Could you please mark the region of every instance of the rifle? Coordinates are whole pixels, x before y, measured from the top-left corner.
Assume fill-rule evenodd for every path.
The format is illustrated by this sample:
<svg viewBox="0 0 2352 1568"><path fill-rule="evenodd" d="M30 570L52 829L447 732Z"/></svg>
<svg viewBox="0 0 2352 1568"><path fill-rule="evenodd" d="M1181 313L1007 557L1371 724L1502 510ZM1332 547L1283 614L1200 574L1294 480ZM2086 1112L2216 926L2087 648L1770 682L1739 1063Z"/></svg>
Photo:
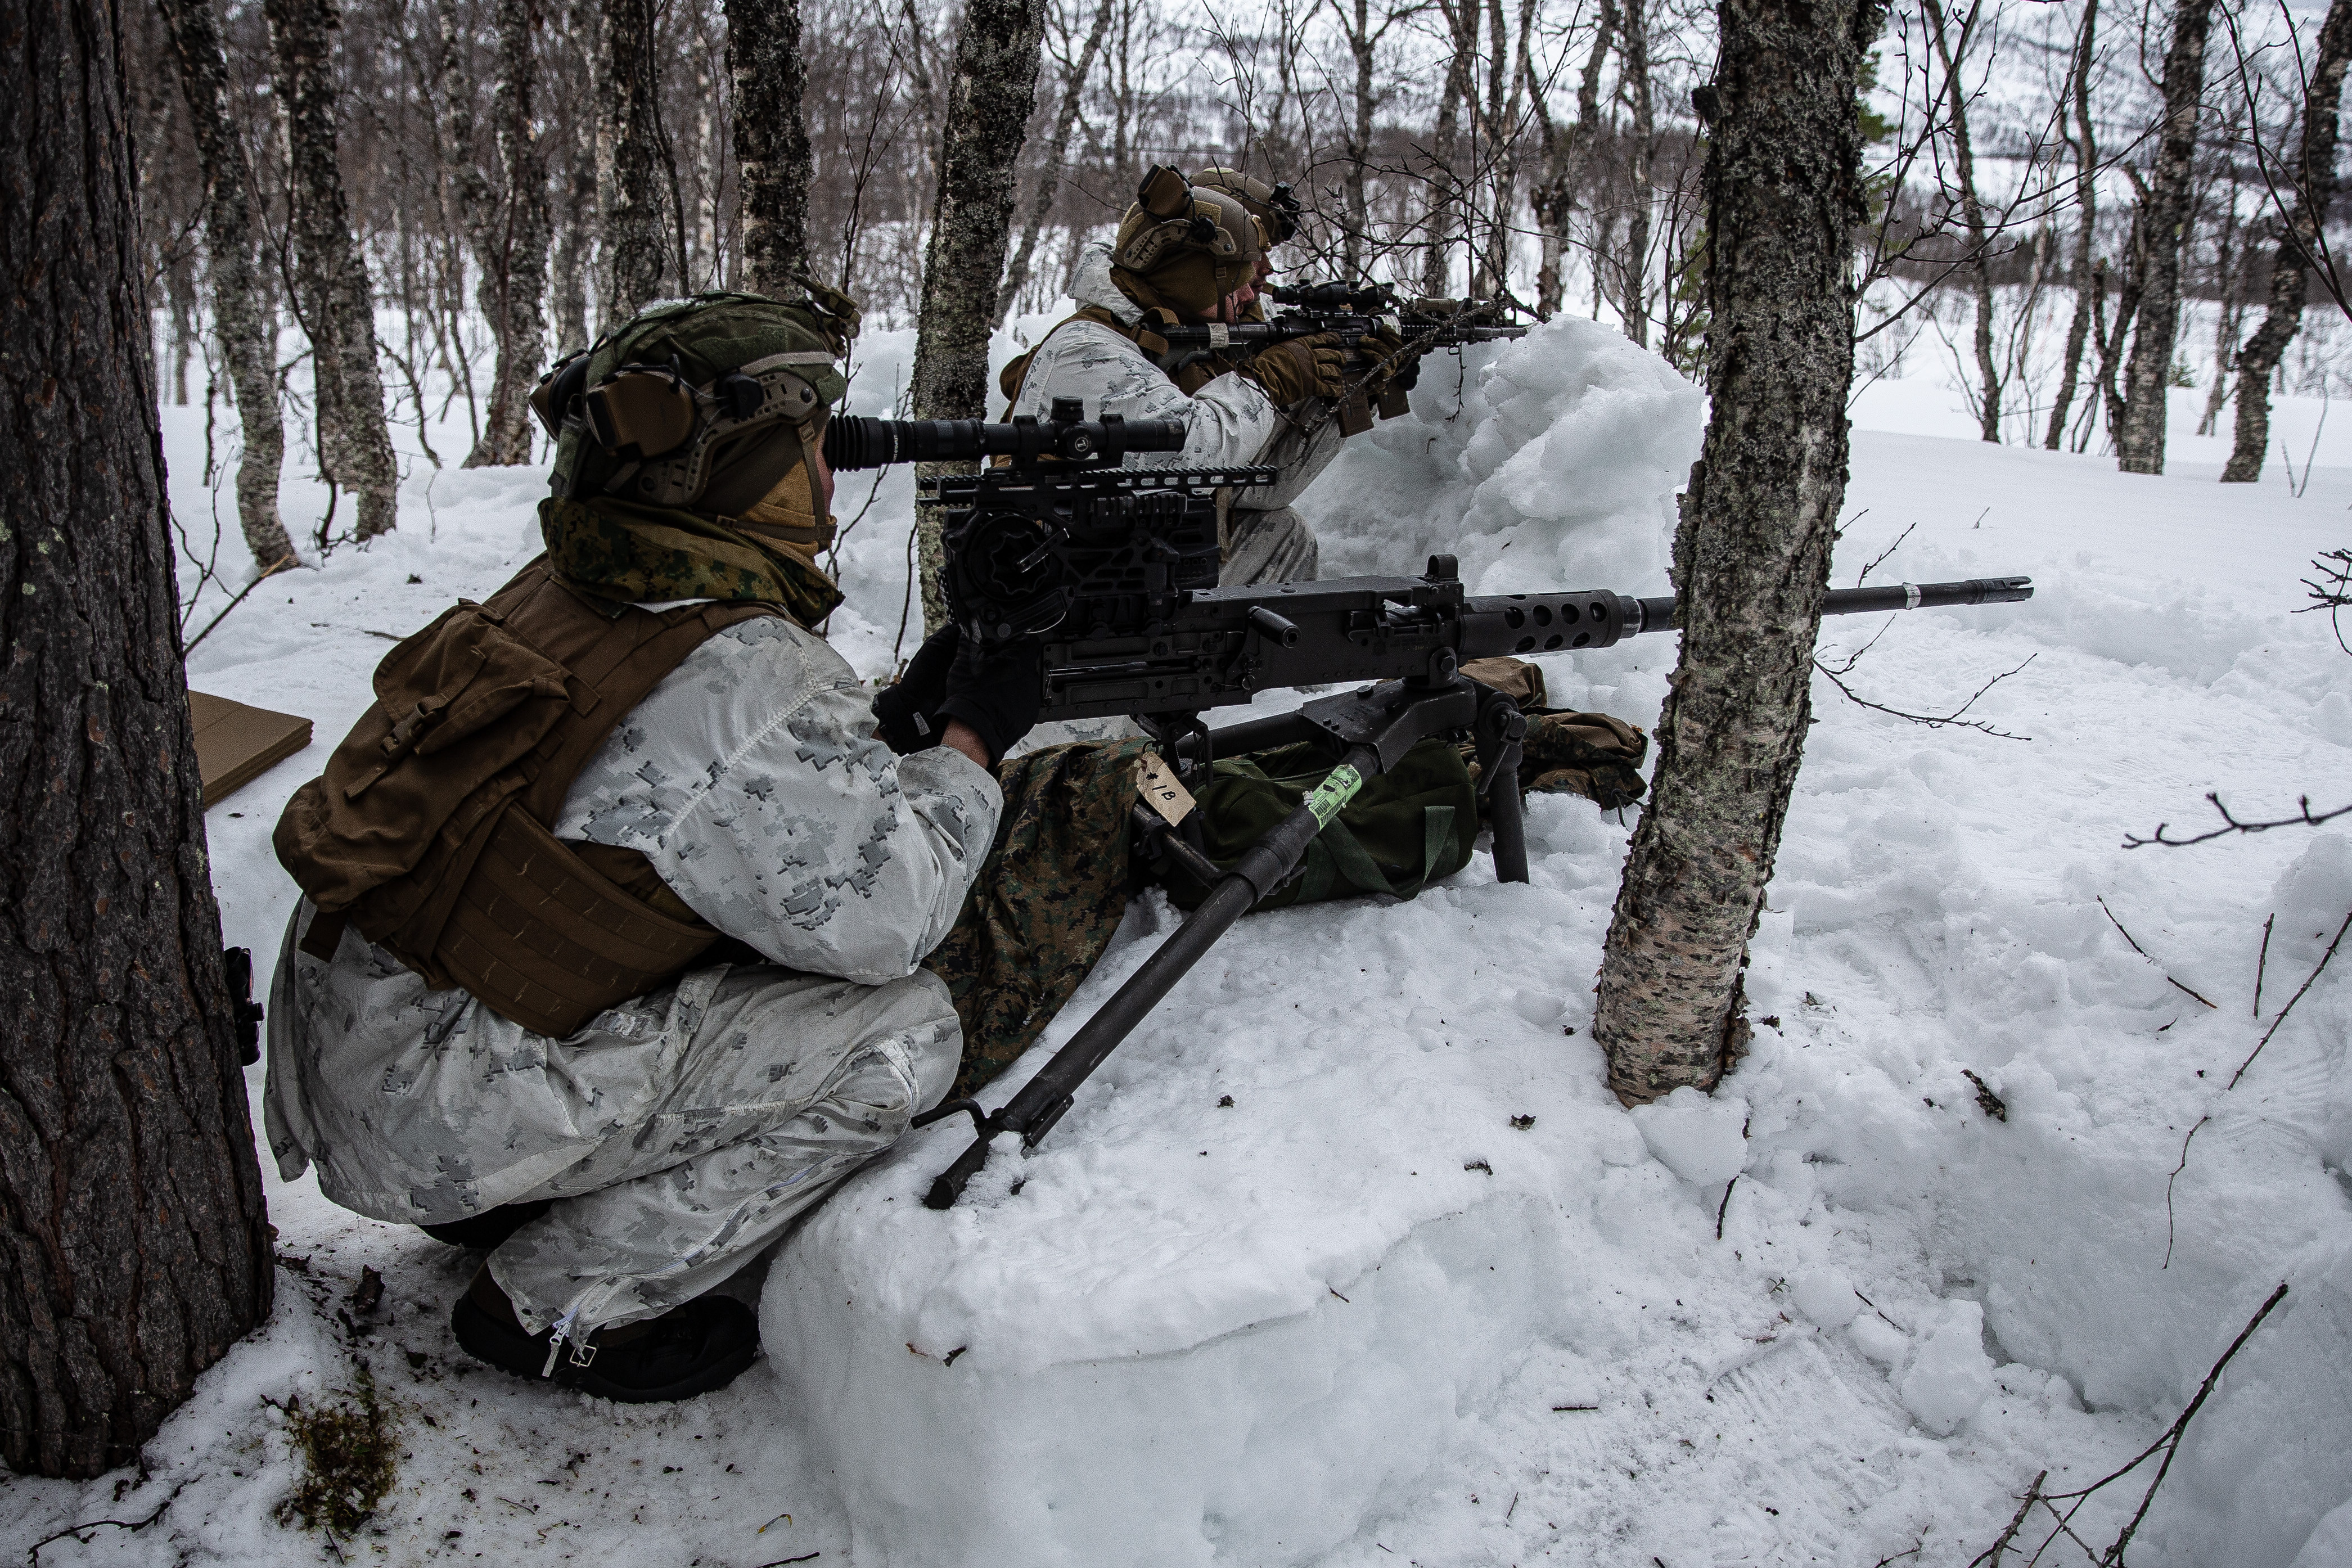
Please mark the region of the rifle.
<svg viewBox="0 0 2352 1568"><path fill-rule="evenodd" d="M1357 435L1373 424L1366 389L1374 379L1381 379L1381 417L1393 417L1405 412L1404 394L1414 384L1421 356L1439 349L1526 336L1527 327L1501 323L1507 307L1494 301L1400 298L1385 286L1326 283L1265 289L1265 296L1289 308L1265 322L1167 326L1153 329L1171 346L1160 363L1171 376L1193 362L1234 348L1253 353L1273 343L1325 333L1340 340L1347 389L1336 404L1342 435ZM1398 335L1402 345L1375 359L1362 345L1385 325Z"/></svg>
<svg viewBox="0 0 2352 1568"><path fill-rule="evenodd" d="M978 1136L926 1193L929 1207L951 1206L1002 1132L1017 1132L1031 1151L1070 1108L1076 1089L1237 920L1294 872L1314 837L1363 786L1425 738L1475 742L1498 880L1528 880L1518 769L1527 721L1512 699L1459 673L1460 663L1482 657L1601 648L1675 627L1676 599L1599 589L1467 596L1452 555L1433 554L1419 577L1370 576L1232 588L1216 587L1215 489L1267 482L1265 469L1171 470L1118 467L1127 454L1181 451L1185 428L1178 422L1084 421L1077 399L1056 399L1045 422L832 420L824 449L835 468L1005 455L1008 466L923 479L920 504L942 508L946 597L961 635L988 642L1034 641L1041 656L1041 721L1129 714L1142 725L1190 790L1206 788L1214 757L1308 741L1337 763L1321 785L1223 873L1159 815L1139 802L1130 817L1150 852L1180 860L1212 889L1206 898L1031 1080L993 1112L965 1098L915 1116L914 1126L969 1113ZM2033 595L2029 577L1827 591L1823 616L2021 601ZM1201 715L1284 687L1350 685L1288 712L1210 731Z"/></svg>

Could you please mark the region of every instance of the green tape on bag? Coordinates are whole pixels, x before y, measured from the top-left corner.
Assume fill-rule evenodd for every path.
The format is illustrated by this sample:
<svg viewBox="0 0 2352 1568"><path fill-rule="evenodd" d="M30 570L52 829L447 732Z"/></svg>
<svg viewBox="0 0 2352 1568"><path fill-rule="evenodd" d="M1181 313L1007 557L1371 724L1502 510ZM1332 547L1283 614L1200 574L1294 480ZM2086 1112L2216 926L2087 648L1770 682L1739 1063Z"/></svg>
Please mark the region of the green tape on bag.
<svg viewBox="0 0 2352 1568"><path fill-rule="evenodd" d="M1304 802L1313 814L1320 828L1328 826L1362 787L1364 779L1354 767L1343 764L1333 769Z"/></svg>

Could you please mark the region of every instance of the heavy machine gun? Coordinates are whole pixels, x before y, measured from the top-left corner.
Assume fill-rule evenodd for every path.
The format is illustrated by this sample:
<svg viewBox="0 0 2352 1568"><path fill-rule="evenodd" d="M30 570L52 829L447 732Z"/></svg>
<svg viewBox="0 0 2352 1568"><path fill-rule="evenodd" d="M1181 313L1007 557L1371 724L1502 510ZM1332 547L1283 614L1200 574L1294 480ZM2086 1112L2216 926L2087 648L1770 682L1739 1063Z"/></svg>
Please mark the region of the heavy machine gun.
<svg viewBox="0 0 2352 1568"><path fill-rule="evenodd" d="M947 1102L914 1119L917 1125L969 1113L979 1135L927 1192L929 1207L950 1207L1005 1131L1033 1149L1070 1107L1078 1087L1236 920L1293 874L1313 839L1364 784L1425 738L1475 742L1498 880L1527 881L1528 874L1517 773L1526 720L1512 699L1459 672L1475 658L1597 649L1674 627L1676 601L1595 589L1468 596L1451 555L1431 555L1421 576L1371 576L1219 589L1215 491L1271 482L1266 468L1171 469L1119 467L1128 454L1181 452L1185 427L1175 422L1085 421L1076 399L1056 399L1047 418L1010 422L833 420L824 450L836 468L1003 456L1006 465L924 480L921 504L942 510L946 597L961 635L985 642L1034 641L1040 654L1042 721L1129 714L1155 739L1188 789L1206 787L1213 757L1308 741L1336 763L1321 785L1226 871L1213 867L1161 816L1138 803L1133 818L1148 847L1182 862L1212 889L1207 897L1034 1078L992 1113L970 1099ZM2028 577L1829 591L1823 615L2021 601L2032 596ZM1347 685L1286 713L1209 731L1201 715L1286 687Z"/></svg>
<svg viewBox="0 0 2352 1568"><path fill-rule="evenodd" d="M1264 322L1164 326L1152 329L1170 344L1161 367L1172 375L1193 362L1213 354L1240 351L1244 357L1271 344L1297 338L1329 334L1341 344L1346 390L1334 409L1343 435L1353 436L1371 426L1370 387L1379 383L1381 416L1392 417L1405 411L1404 395L1414 384L1422 356L1437 350L1526 336L1528 328L1506 322L1507 306L1492 301L1401 298L1383 285L1324 283L1265 289L1263 296L1286 308ZM1384 326L1396 334L1399 347L1367 344Z"/></svg>

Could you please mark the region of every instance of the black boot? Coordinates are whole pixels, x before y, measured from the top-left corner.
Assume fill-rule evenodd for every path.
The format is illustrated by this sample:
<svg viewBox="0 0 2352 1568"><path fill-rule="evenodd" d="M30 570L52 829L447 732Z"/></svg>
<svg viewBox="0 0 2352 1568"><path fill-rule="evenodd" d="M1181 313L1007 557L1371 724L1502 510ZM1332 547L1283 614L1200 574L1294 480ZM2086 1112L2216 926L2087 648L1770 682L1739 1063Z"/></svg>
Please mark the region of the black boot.
<svg viewBox="0 0 2352 1568"><path fill-rule="evenodd" d="M684 1399L723 1387L748 1367L760 1349L756 1315L741 1301L724 1296L699 1297L657 1318L599 1334L593 1332L584 1353L565 1343L549 1366L552 1330L527 1335L510 1311L495 1312L476 1299L482 1279L456 1303L451 1328L461 1348L476 1359L523 1378L541 1378L621 1403L659 1403ZM503 1301L503 1293L491 1282L487 1287ZM586 1354L585 1366L574 1358Z"/></svg>
<svg viewBox="0 0 2352 1568"><path fill-rule="evenodd" d="M499 1205L459 1220L419 1226L429 1237L446 1245L469 1249L492 1250L524 1225L546 1213L551 1206L551 1200Z"/></svg>

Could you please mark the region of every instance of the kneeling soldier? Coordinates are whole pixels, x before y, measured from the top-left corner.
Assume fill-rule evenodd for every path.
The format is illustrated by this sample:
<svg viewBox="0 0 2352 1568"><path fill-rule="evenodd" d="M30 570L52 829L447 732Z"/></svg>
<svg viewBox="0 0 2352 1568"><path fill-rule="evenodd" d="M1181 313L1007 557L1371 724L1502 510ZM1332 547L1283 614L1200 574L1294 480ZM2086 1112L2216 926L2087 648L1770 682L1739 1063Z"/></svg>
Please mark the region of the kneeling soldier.
<svg viewBox="0 0 2352 1568"><path fill-rule="evenodd" d="M306 896L289 927L272 996L266 1128L288 1179L315 1164L325 1196L351 1209L493 1251L452 1315L457 1342L483 1362L627 1402L681 1398L727 1384L757 1352L755 1315L712 1290L945 1092L957 1069L961 1034L946 985L919 964L950 930L995 835L1003 797L988 767L1019 733L1023 688L969 660L947 676L941 743L899 757L875 737L869 692L814 629L841 596L814 563L832 530L820 439L856 312L823 289L795 303L713 294L649 309L550 380L540 401L561 437L552 497L541 509L547 551L484 605L461 604L394 650L374 678L379 701L287 808L275 844Z"/></svg>

